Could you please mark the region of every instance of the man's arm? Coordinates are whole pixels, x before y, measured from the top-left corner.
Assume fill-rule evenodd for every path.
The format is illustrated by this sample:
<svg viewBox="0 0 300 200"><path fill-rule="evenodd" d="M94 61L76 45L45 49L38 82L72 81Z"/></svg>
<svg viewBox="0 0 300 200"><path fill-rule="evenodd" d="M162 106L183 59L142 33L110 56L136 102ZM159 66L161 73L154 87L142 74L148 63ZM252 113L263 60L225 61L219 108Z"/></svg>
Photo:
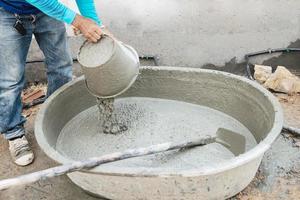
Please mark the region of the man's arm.
<svg viewBox="0 0 300 200"><path fill-rule="evenodd" d="M81 14L85 17L91 19L97 23L98 25L102 26L102 22L99 18L96 12L94 1L95 0L76 0L77 5Z"/></svg>
<svg viewBox="0 0 300 200"><path fill-rule="evenodd" d="M102 32L100 25L102 25L101 20L97 16L93 0L76 0L78 6L80 10L84 17L77 14L72 10L56 0L25 0L29 3L36 7L44 13L51 17L67 23L73 25L80 30L87 39L93 42L97 42L97 40L101 38Z"/></svg>
<svg viewBox="0 0 300 200"><path fill-rule="evenodd" d="M40 10L47 15L59 20L62 21L66 22L67 24L71 24L75 18L76 14L76 12L75 12L56 0L25 0Z"/></svg>

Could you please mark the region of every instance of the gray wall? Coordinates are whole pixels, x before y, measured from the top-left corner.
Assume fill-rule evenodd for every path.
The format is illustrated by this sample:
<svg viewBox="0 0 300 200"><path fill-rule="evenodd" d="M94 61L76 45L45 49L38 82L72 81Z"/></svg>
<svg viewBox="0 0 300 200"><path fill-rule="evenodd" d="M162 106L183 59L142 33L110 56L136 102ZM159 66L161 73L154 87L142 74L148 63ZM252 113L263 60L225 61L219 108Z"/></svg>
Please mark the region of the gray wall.
<svg viewBox="0 0 300 200"><path fill-rule="evenodd" d="M105 24L122 40L134 46L142 54L158 54L161 58L161 63L165 65L182 65L186 66L197 67L210 63L216 65L222 66L236 56L237 62L241 62L245 53L269 48L286 47L300 38L300 1L298 0L112 0L96 0L98 9L102 17Z"/></svg>
<svg viewBox="0 0 300 200"><path fill-rule="evenodd" d="M255 51L271 48L294 46L300 46L300 43L297 41L300 36L300 23L299 19L300 11L300 0L95 0L99 12L104 22L118 38L136 48L140 54L153 55L159 55L161 65L172 65L181 66L214 68L223 67L234 70L242 66L243 58L244 54ZM293 65L297 65L300 61L299 59L291 58L285 58L284 64ZM73 37L72 43L74 56L75 55L79 44ZM276 63L280 61L280 59L271 60ZM30 59L37 53L31 53Z"/></svg>

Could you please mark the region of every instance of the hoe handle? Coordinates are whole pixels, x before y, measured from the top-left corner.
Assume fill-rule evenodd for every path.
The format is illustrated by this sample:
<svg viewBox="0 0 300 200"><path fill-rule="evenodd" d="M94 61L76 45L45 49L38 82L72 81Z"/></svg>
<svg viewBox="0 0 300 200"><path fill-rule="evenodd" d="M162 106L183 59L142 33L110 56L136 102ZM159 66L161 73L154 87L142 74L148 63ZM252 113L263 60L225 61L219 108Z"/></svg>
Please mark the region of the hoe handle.
<svg viewBox="0 0 300 200"><path fill-rule="evenodd" d="M144 148L130 149L123 152L118 152L106 155L99 157L90 158L86 160L81 161L77 161L67 164L51 168L20 176L14 178L6 179L0 181L0 191L3 190L8 189L15 186L27 184L37 182L37 181L58 176L72 172L77 171L84 169L90 169L105 163L109 163L130 158L143 156L177 149L188 148L196 146L201 146L215 142L216 138L212 137L208 137L192 141L175 144L173 143L165 143L151 146Z"/></svg>

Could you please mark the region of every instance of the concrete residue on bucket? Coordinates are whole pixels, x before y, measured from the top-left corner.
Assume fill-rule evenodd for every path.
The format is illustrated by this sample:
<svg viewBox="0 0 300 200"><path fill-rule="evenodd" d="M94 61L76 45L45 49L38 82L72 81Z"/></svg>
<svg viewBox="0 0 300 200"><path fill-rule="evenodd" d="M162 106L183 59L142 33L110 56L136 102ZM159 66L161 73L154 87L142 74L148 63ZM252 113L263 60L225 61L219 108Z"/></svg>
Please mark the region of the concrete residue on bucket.
<svg viewBox="0 0 300 200"><path fill-rule="evenodd" d="M99 41L99 45L94 45L96 44L87 42L83 45L85 47L80 49L80 53L78 54L78 58L80 61L80 63L86 67L91 68L97 67L102 65L109 60L112 56L113 55L114 41L108 37L104 37Z"/></svg>
<svg viewBox="0 0 300 200"><path fill-rule="evenodd" d="M82 68L83 73L85 77L86 86L90 93L97 97L102 98L110 98L115 97L126 91L135 81L139 73L139 57L136 51L132 47L121 42L105 34L97 43L92 43L86 42L82 45L78 54L78 60Z"/></svg>
<svg viewBox="0 0 300 200"><path fill-rule="evenodd" d="M245 136L246 140L246 150L253 148L257 143L253 136L248 129L237 120L219 111L203 106L172 100L137 97L117 99L115 103L115 115L112 115L112 119L128 126L128 130L116 135L110 134L99 134L98 110L96 105L80 113L68 122L62 130L57 140L56 149L65 156L75 160L80 160L89 157L99 156L132 148L145 147L150 145L168 142L179 142L204 137L208 135L214 136L218 128L222 127L228 129ZM229 162L234 156L231 152L222 145L214 143L201 147L197 147L183 151L174 151L120 161L108 164L102 165L101 168L108 168L112 166L119 167L134 167L161 168L177 170L181 170L198 169L217 166L225 162Z"/></svg>

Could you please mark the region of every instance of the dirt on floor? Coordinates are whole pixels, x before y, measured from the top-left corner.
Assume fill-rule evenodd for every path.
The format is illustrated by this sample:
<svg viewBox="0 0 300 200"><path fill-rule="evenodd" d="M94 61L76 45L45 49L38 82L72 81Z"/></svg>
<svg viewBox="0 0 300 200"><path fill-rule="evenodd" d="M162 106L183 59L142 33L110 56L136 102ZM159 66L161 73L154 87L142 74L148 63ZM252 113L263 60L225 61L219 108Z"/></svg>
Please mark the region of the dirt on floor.
<svg viewBox="0 0 300 200"><path fill-rule="evenodd" d="M236 196L231 200L274 199L300 199L300 139L288 133L283 132L266 154L254 180L246 189ZM25 186L21 186L0 192L0 200L78 200L84 199L87 200L96 200L97 198L91 197L76 186L65 176L65 175L59 177L46 180ZM57 164L45 155L39 147L34 137L34 120L37 112L40 106L36 106L28 110L24 110L24 114L28 117L25 125L27 136L34 150L36 158L33 164L27 167L17 167L10 159L7 142L1 136L0 141L0 179L8 178L56 166ZM284 111L286 124L296 127L300 127L300 95L290 96L282 94L275 94L281 103Z"/></svg>

